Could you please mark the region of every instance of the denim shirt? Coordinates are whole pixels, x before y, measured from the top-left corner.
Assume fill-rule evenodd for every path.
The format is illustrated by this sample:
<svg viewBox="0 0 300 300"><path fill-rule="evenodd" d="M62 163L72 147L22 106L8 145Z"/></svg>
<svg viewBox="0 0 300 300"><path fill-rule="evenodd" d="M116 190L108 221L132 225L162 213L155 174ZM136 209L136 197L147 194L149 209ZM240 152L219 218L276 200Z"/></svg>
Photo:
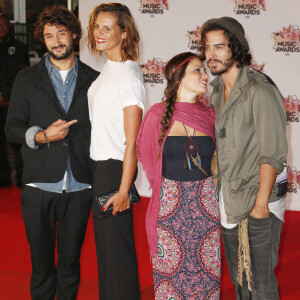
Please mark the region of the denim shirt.
<svg viewBox="0 0 300 300"><path fill-rule="evenodd" d="M65 112L68 112L70 106L72 101L75 88L78 70L78 60L75 56L75 62L73 67L69 71L66 77L65 82L63 82L60 72L53 66L50 60L50 56L47 56L45 60L45 65L48 71L49 76L55 91L57 98ZM45 191L61 193L65 190L67 192L73 192L83 190L90 187L90 185L85 183L81 183L76 181L72 173L69 157L68 158L66 170L63 178L59 182L53 183L33 183L28 185L34 186L40 189ZM38 126L33 126L27 130L26 135L26 142L29 147L33 149L37 149L38 147L35 143L34 137L37 132L45 129ZM66 177L66 182L64 187L64 180Z"/></svg>

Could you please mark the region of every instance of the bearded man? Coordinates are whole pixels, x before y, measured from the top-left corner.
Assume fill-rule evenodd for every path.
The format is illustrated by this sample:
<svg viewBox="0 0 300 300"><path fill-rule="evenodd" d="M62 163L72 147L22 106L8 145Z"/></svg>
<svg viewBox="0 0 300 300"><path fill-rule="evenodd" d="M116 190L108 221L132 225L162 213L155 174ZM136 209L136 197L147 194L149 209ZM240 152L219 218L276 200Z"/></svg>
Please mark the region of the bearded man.
<svg viewBox="0 0 300 300"><path fill-rule="evenodd" d="M54 300L55 294L58 300L76 299L80 278L80 253L84 239L92 201L91 180L91 167L89 155L90 137L90 124L88 110L87 91L91 84L97 77L98 73L80 61L74 54L74 44L80 40L82 33L80 22L68 9L62 6L53 6L52 8L43 10L36 23L35 36L44 42L49 54L37 64L19 73L13 87L6 124L6 132L8 139L13 142L22 144L22 151L24 164L23 179L24 188L21 197L21 204L26 233L31 252L32 272L30 287L32 299ZM56 239L58 257L57 268L55 264L55 251Z"/></svg>

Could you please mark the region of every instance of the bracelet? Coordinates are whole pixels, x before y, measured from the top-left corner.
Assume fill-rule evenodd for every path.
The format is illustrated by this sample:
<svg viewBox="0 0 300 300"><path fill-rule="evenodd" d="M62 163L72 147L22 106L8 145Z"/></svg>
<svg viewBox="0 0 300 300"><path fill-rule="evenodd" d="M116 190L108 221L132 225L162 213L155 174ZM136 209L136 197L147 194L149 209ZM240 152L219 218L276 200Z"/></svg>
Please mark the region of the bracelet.
<svg viewBox="0 0 300 300"><path fill-rule="evenodd" d="M49 150L50 147L50 143L47 137L45 130L43 130L43 132L45 139L46 142Z"/></svg>

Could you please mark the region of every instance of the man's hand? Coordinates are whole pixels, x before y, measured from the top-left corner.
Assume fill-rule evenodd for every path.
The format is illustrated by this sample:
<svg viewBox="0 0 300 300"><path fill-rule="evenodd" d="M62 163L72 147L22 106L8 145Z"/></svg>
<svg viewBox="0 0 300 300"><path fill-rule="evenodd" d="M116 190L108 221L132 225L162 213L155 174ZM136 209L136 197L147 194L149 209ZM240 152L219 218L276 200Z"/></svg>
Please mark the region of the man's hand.
<svg viewBox="0 0 300 300"><path fill-rule="evenodd" d="M58 120L49 126L45 131L47 138L49 142L55 142L61 140L62 140L67 136L69 129L69 127L77 122L77 120L72 120L68 122L64 121L65 120L58 119ZM40 144L48 142L45 140L44 133L42 132L38 132L35 136L35 138L36 144Z"/></svg>
<svg viewBox="0 0 300 300"><path fill-rule="evenodd" d="M1 95L0 98L0 106L6 106L10 103L9 102L5 100Z"/></svg>
<svg viewBox="0 0 300 300"><path fill-rule="evenodd" d="M251 212L250 211L250 216L254 218L262 219L263 218L268 218L270 216L270 212L268 206L269 205L258 206L260 205L255 205Z"/></svg>

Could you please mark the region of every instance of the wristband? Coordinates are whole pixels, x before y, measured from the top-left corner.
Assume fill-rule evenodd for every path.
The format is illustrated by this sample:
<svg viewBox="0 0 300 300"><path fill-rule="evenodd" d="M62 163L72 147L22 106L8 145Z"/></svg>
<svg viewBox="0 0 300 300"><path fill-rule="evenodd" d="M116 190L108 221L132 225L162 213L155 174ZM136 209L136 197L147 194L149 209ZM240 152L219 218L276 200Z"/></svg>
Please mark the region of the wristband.
<svg viewBox="0 0 300 300"><path fill-rule="evenodd" d="M45 130L43 130L43 132L45 139L46 142L49 150L50 147L50 143L47 137Z"/></svg>

